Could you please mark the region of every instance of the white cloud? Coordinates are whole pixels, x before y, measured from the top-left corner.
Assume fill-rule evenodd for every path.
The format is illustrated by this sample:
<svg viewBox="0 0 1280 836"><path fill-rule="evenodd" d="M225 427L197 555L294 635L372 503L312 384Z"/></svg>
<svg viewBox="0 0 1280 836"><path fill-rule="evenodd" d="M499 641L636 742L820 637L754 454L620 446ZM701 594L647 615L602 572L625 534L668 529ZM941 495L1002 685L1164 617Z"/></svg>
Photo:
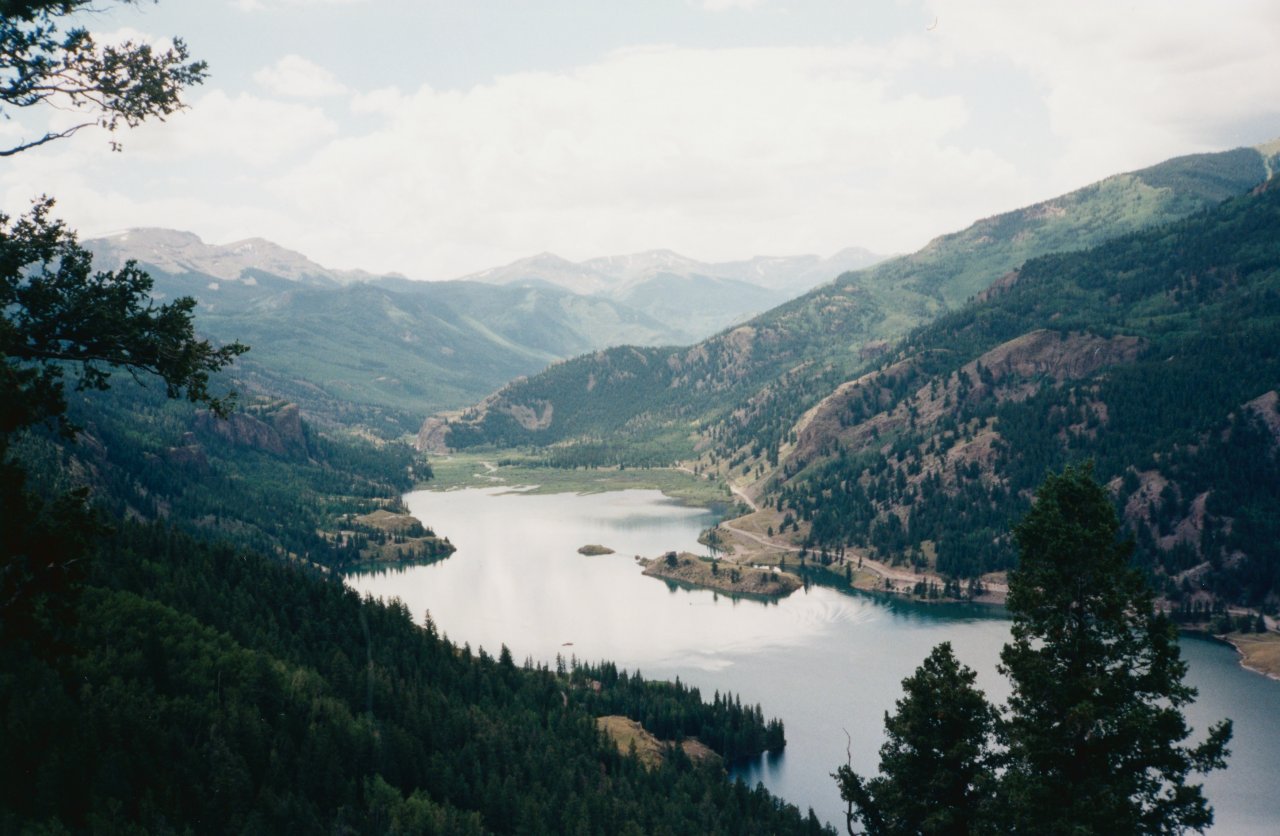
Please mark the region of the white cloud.
<svg viewBox="0 0 1280 836"><path fill-rule="evenodd" d="M254 79L270 92L278 95L305 98L321 98L339 95L347 92L347 88L328 70L296 54L288 54L273 64L262 68L254 74Z"/></svg>
<svg viewBox="0 0 1280 836"><path fill-rule="evenodd" d="M1027 73L1042 88L1053 131L1066 149L1055 165L1067 176L1091 178L1174 154L1259 141L1252 133L1269 122L1280 134L1280 6L1268 0L1242 0L1220 8L1202 4L1138 0L1121 4L1103 0L1065 4L1036 4L1007 0L933 0L939 23L933 34L943 49L962 61L1001 60L1013 71Z"/></svg>
<svg viewBox="0 0 1280 836"><path fill-rule="evenodd" d="M171 49L173 45L172 38L158 36L128 27L124 27L108 32L92 32L95 41L99 46L112 45L121 45L127 42L150 45L154 49L159 51Z"/></svg>
<svg viewBox="0 0 1280 836"><path fill-rule="evenodd" d="M388 250L411 272L442 277L546 248L577 257L666 245L712 258L756 252L830 251L859 239L889 249L919 244L920 219L935 212L886 195L931 187L996 194L1016 192L1017 179L1010 167L990 153L950 148L946 136L966 121L965 103L953 96L892 95L877 74L893 58L880 48L697 50L654 48L625 50L572 72L514 74L464 92L382 90L355 100L359 114L382 118L370 132L331 143L271 182L272 191L301 215L341 192L347 206L358 206L349 231ZM315 234L315 247L326 247L325 235Z"/></svg>
<svg viewBox="0 0 1280 836"><path fill-rule="evenodd" d="M154 226L195 231L208 241L228 241L249 237L262 229L284 230L283 220L277 211L255 200L251 191L246 190L243 199L238 199L237 175L220 168L218 173L228 181L225 194L212 195L195 179L173 174L150 179L155 165L129 150L122 154L111 153L100 138L78 138L49 146L45 153L26 153L12 159L12 164L0 173L0 200L6 211L15 214L24 211L34 197L45 193L56 198L55 216L64 219L86 239L136 226ZM113 169L122 174L115 185L105 185L94 175Z"/></svg>
<svg viewBox="0 0 1280 836"><path fill-rule="evenodd" d="M732 9L748 9L757 7L763 4L763 0L701 0L701 5L704 10L715 12L724 11Z"/></svg>
<svg viewBox="0 0 1280 836"><path fill-rule="evenodd" d="M972 1L937 5L938 26L886 44L822 48L696 49L653 47L618 51L597 62L566 72L512 74L464 91L382 90L355 98L352 110L375 122L370 131L336 141L273 180L271 191L300 214L338 192L361 211L346 222L403 271L440 278L548 248L574 258L664 246L711 258L835 249L857 243L883 251L913 249L937 233L1172 155L1260 140L1258 136L1229 137L1230 127L1280 113L1280 13L1258 3L1240 20L1169 11L1164 5L1142 4L1124 16L1102 1L1050 8L1008 0L994 5ZM1044 154L1020 159L998 151L994 137L959 137L974 126L969 91L928 80L966 74L1018 74L1042 95L1048 136L1016 121L996 127L1044 142ZM328 245L318 231L312 234L318 253Z"/></svg>
<svg viewBox="0 0 1280 836"><path fill-rule="evenodd" d="M128 152L153 162L201 165L220 158L230 158L242 163L257 166L276 164L296 156L336 133L337 128L319 107L262 98L243 93L233 96L216 89L192 101L190 109L170 118L168 122L147 124L122 136Z"/></svg>

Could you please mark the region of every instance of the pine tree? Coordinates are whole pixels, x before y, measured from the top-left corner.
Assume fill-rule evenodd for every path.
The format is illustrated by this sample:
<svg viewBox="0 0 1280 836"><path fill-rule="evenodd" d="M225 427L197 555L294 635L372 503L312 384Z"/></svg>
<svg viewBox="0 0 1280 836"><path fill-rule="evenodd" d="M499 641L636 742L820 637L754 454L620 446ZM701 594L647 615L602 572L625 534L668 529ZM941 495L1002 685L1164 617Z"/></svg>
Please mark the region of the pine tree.
<svg viewBox="0 0 1280 836"><path fill-rule="evenodd" d="M884 718L888 739L880 751L880 775L865 781L846 764L835 773L843 799L848 803L847 826L851 835L859 818L870 836L905 836L909 834L965 834L979 832L991 786L991 738L997 713L974 684L976 673L956 660L949 642L937 645L915 673L903 681L904 697L896 702L896 713Z"/></svg>
<svg viewBox="0 0 1280 836"><path fill-rule="evenodd" d="M1151 594L1140 574L1128 564L1133 543L1118 541L1119 521L1106 491L1094 479L1088 464L1046 478L1033 508L1013 531L1020 551L1019 567L1010 575L1008 608L1013 618L1012 642L1003 648L1001 670L1014 685L1000 736L1008 751L999 793L1005 832L1047 834L1158 834L1201 831L1212 823L1212 812L1199 785L1187 783L1190 775L1223 767L1231 731L1230 720L1213 726L1204 742L1192 747L1182 745L1190 733L1182 712L1197 692L1182 682L1187 666L1180 656L1172 621L1154 611Z"/></svg>

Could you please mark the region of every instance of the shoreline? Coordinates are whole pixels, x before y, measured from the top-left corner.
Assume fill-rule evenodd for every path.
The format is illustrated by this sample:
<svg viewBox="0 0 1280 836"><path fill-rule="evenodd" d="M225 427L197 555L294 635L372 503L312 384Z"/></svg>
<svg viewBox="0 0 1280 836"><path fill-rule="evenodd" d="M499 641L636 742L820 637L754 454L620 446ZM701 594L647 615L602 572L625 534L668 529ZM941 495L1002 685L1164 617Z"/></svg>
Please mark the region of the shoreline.
<svg viewBox="0 0 1280 836"><path fill-rule="evenodd" d="M680 506L705 508L719 514L731 511L736 499L754 505L749 495L732 485L728 498L691 494L653 477L660 473L681 474L692 481L705 482L686 468L604 469L558 473L553 469L537 468L539 475L554 475L562 478L536 480L528 467L500 466L476 456L446 457L467 470L480 465L485 473L470 472L470 478L434 480L415 485L413 490L446 491L469 487L496 487L518 492L587 494L632 489L655 489ZM757 572L790 579L796 588L808 582L795 574L793 560L803 549L795 544L776 542L772 528L782 520L769 509L756 507L749 514L724 519L716 528L723 536L721 565L734 567L738 572ZM946 580L934 574L893 567L856 552L846 559L853 568L853 582L847 585L829 584L838 591L869 593L889 599L925 604L975 604L988 607L1003 607L1009 590L1001 575L984 579L982 594L972 597L917 595L915 589L918 582L942 588ZM1213 635L1202 629L1180 628L1181 632L1208 636L1235 648L1241 668L1280 683L1280 633ZM795 588L748 589L706 571L694 578L660 570L656 558L646 561L644 574L668 581L728 594L777 600L790 594ZM415 561L364 561L356 571L387 568ZM814 562L805 564L839 577L839 569ZM781 568L781 574L751 568L756 565ZM447 554L425 562L448 558ZM780 587L791 585L782 580Z"/></svg>
<svg viewBox="0 0 1280 836"><path fill-rule="evenodd" d="M1240 633L1214 634L1203 631L1189 630L1185 632L1198 633L1233 647L1236 651L1239 665L1246 670L1280 683L1280 633L1271 632L1263 633Z"/></svg>
<svg viewBox="0 0 1280 836"><path fill-rule="evenodd" d="M432 460L434 478L414 484L413 490L445 492L465 488L500 488L533 494L573 494L582 495L627 490L656 490L669 500L685 507L705 508L719 514L731 513L736 501L728 489L676 467L626 468L558 468L541 465L514 451L489 451L483 454L455 453Z"/></svg>

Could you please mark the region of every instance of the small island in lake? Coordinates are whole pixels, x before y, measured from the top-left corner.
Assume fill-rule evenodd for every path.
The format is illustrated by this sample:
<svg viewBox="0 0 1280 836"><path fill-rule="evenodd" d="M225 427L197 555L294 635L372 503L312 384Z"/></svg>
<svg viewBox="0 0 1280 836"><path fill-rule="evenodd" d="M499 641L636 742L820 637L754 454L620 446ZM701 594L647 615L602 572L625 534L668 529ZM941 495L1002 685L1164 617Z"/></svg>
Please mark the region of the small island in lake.
<svg viewBox="0 0 1280 836"><path fill-rule="evenodd" d="M718 561L687 553L668 552L661 557L652 559L641 559L645 575L728 593L772 597L781 597L789 594L801 586L800 580L791 574Z"/></svg>
<svg viewBox="0 0 1280 836"><path fill-rule="evenodd" d="M597 544L588 544L578 548L578 553L590 556L614 554L615 550L603 545Z"/></svg>

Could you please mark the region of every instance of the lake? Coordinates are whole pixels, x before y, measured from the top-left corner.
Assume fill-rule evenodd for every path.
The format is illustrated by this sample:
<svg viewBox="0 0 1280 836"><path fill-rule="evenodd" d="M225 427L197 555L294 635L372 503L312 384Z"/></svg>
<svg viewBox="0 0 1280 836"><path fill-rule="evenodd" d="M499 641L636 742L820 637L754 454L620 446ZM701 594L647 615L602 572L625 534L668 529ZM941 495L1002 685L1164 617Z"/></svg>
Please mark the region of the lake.
<svg viewBox="0 0 1280 836"><path fill-rule="evenodd" d="M788 743L785 753L739 767L735 773L752 784L758 781L803 810L810 808L843 831L843 809L830 773L850 755L855 769L867 775L876 771L884 714L901 695L900 684L939 641L950 641L960 659L978 672L979 684L994 701L1004 700L1009 690L994 668L1009 628L999 609L961 604L923 605L812 586L775 603L730 598L710 591L678 588L641 574L634 555L652 557L672 549L706 553L696 541L699 532L718 520L710 511L678 505L655 491L632 490L586 495L537 495L498 487L409 493L404 500L413 514L455 544L457 553L437 564L349 576L346 582L359 591L404 601L419 622L429 613L443 634L496 655L504 642L516 658L552 664L557 654L591 661L609 659L648 678L680 678L710 694L730 689L785 722ZM1231 647L1191 637L1181 644L1200 698L1188 714L1198 729L1227 715L1236 723L1229 769L1204 779L1218 821L1211 833L1227 836L1280 832L1280 804L1274 791L1280 768L1280 684L1241 669ZM578 547L601 543L617 553L584 557Z"/></svg>

